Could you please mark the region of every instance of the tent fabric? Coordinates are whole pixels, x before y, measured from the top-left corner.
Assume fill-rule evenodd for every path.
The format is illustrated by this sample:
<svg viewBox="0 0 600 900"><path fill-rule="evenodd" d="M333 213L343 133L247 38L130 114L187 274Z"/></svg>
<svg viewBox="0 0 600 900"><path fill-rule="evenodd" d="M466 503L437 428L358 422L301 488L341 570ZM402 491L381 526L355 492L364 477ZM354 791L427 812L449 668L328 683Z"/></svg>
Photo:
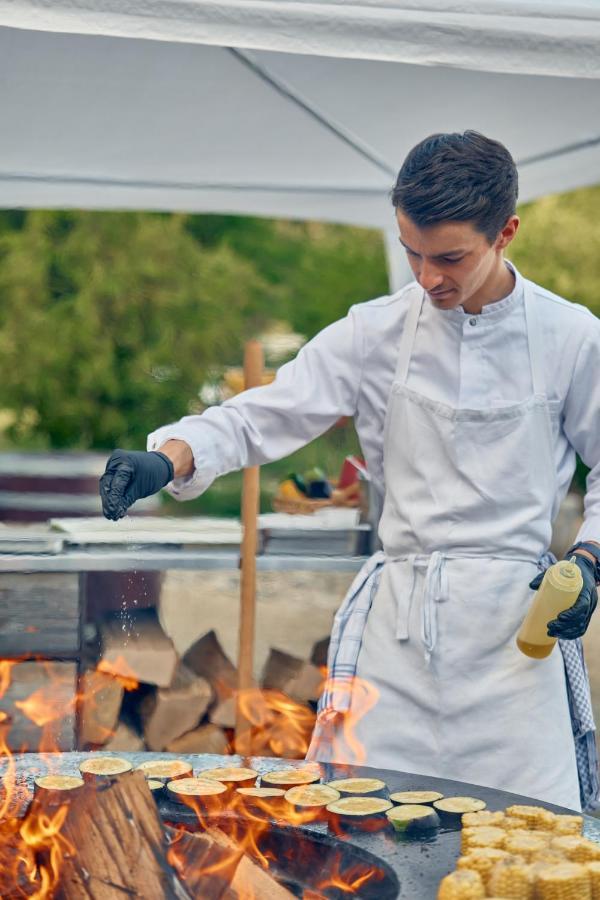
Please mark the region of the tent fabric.
<svg viewBox="0 0 600 900"><path fill-rule="evenodd" d="M303 54L465 68L471 70L600 78L600 4L595 0L439 0L364 0L358 3L347 0L185 0L0 0L0 24L16 28L116 36Z"/></svg>
<svg viewBox="0 0 600 900"><path fill-rule="evenodd" d="M162 0L0 0L0 118L4 127L0 149L0 206L144 209L231 213L332 221L390 229L394 223L389 194L402 159L415 143L432 132L476 129L505 142L519 164L522 201L598 182L600 171L600 92L596 76L600 76L600 4L594 0L486 0L425 0L345 2ZM553 67L539 62L547 51L553 58ZM491 48L502 46L502 66ZM545 66L556 74L538 74Z"/></svg>

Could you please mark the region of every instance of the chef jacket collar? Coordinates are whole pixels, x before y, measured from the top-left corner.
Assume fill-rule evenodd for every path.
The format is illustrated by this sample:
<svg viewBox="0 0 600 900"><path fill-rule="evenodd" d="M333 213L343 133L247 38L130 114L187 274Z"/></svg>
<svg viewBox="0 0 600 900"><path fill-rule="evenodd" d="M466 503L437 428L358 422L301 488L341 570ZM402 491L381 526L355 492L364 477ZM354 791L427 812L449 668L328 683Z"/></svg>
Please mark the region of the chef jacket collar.
<svg viewBox="0 0 600 900"><path fill-rule="evenodd" d="M505 259L506 266L513 272L515 279L513 290L499 301L485 305L480 313L482 325L490 325L506 317L515 308L523 301L523 278L513 264ZM436 311L462 326L466 320L474 315L465 311L462 306L454 309Z"/></svg>

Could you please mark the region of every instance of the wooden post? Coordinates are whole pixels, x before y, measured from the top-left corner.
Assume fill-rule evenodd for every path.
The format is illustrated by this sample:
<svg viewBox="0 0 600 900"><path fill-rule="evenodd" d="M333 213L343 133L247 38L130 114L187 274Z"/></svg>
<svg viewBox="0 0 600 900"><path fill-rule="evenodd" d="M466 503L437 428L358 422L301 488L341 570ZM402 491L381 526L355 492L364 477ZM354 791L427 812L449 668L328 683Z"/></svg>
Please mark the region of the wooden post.
<svg viewBox="0 0 600 900"><path fill-rule="evenodd" d="M240 704L240 694L253 686L256 586L257 518L259 507L259 466L245 468L243 475L242 500L242 518L243 534L241 556L239 643L238 662L238 698L236 710L235 742L238 748L249 748L250 723L245 717ZM263 361L263 352L260 342L252 340L247 342L245 347L244 368L245 389L262 385Z"/></svg>

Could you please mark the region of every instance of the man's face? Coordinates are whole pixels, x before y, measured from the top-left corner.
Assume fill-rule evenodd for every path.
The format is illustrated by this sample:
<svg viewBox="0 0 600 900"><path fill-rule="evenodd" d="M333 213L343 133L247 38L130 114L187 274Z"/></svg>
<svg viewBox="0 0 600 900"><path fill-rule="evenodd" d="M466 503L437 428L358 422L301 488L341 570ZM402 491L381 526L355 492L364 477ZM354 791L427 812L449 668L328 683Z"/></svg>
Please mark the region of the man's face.
<svg viewBox="0 0 600 900"><path fill-rule="evenodd" d="M513 238L519 219L513 217L493 244L469 222L459 222L449 221L421 228L399 209L396 213L400 234L400 241L406 251L409 263L416 279L428 294L434 306L440 309L451 309L459 307L477 295L496 277L503 249Z"/></svg>

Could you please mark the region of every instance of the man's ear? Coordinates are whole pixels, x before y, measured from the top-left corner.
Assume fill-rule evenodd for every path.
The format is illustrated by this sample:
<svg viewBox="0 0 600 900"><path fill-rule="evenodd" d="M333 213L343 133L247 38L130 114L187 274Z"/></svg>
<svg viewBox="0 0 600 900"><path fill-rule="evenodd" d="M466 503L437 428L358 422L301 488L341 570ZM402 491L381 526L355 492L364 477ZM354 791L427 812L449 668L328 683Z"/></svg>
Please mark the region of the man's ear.
<svg viewBox="0 0 600 900"><path fill-rule="evenodd" d="M510 244L516 235L521 221L517 215L511 215L498 236L495 246L496 250L503 250Z"/></svg>

